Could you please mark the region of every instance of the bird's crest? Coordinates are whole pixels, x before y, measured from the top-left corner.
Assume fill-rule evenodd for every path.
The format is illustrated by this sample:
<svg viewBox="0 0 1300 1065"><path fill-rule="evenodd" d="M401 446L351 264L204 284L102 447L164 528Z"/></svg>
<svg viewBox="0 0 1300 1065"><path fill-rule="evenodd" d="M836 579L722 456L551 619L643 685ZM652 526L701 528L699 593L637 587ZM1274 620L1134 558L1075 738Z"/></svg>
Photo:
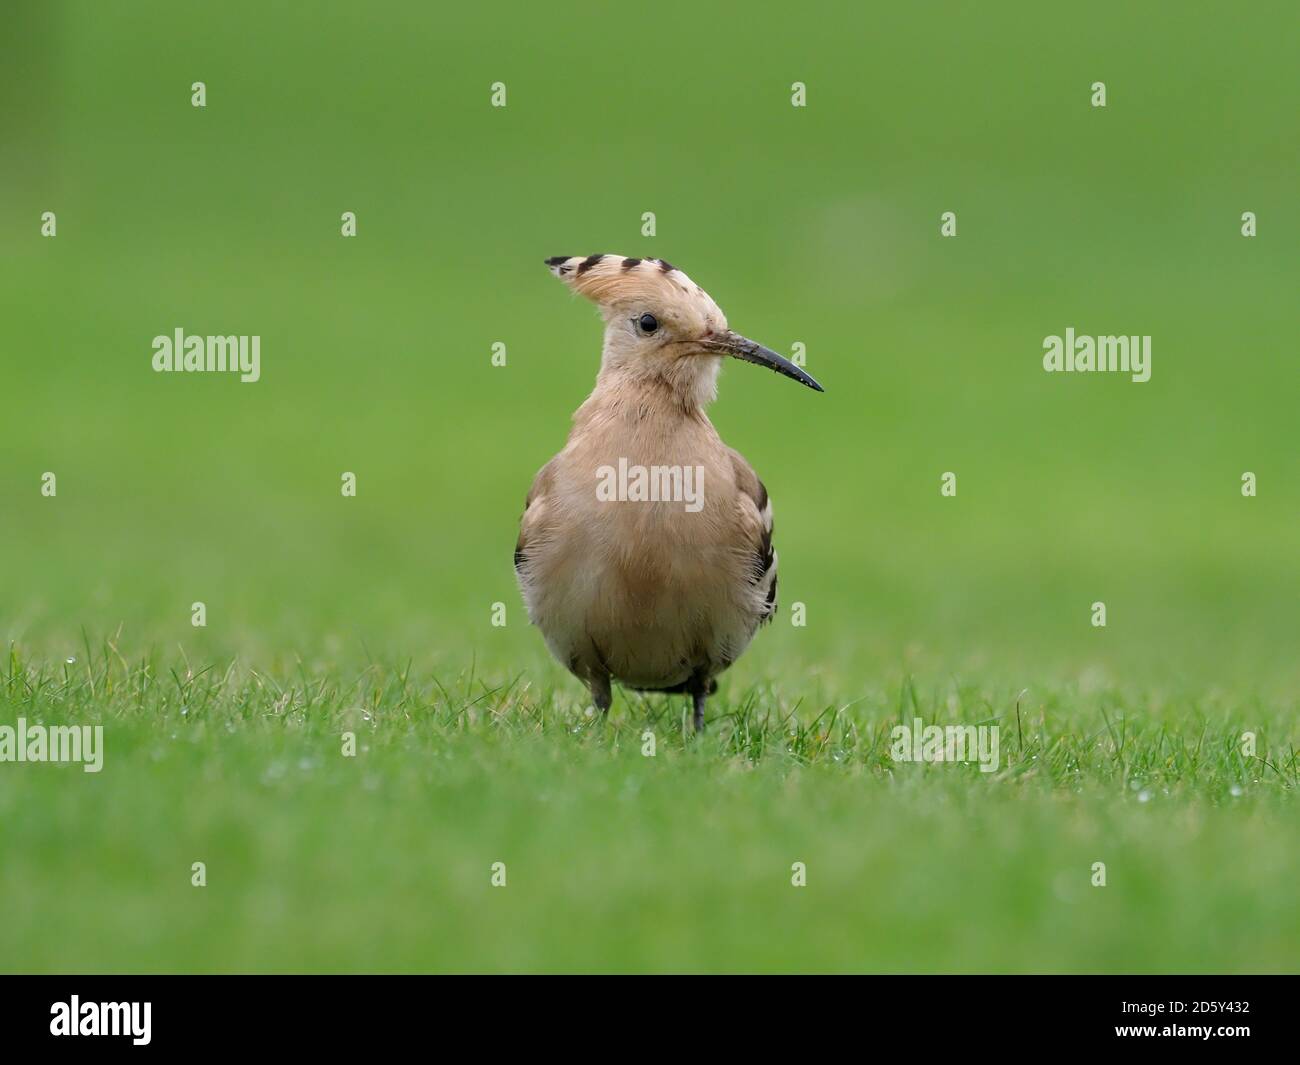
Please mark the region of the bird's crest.
<svg viewBox="0 0 1300 1065"><path fill-rule="evenodd" d="M571 289L598 304L611 305L648 297L675 300L708 297L686 274L662 259L625 257L611 254L595 254L588 256L555 256L545 261L552 273L566 283Z"/></svg>

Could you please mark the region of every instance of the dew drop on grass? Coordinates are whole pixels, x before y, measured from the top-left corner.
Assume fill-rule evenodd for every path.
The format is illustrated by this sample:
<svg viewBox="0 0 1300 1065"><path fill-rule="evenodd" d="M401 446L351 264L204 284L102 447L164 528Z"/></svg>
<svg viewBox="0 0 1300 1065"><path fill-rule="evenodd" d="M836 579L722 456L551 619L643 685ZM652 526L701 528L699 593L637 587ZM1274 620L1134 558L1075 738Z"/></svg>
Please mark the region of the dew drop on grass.
<svg viewBox="0 0 1300 1065"><path fill-rule="evenodd" d="M1229 789L1230 794L1234 797L1240 797L1243 793L1243 789L1238 785L1234 784Z"/></svg>
<svg viewBox="0 0 1300 1065"><path fill-rule="evenodd" d="M70 656L66 658L66 664L75 664L76 660L75 656Z"/></svg>
<svg viewBox="0 0 1300 1065"><path fill-rule="evenodd" d="M1145 789L1140 791L1137 797L1140 803L1144 803L1149 802L1153 794L1150 789Z"/></svg>

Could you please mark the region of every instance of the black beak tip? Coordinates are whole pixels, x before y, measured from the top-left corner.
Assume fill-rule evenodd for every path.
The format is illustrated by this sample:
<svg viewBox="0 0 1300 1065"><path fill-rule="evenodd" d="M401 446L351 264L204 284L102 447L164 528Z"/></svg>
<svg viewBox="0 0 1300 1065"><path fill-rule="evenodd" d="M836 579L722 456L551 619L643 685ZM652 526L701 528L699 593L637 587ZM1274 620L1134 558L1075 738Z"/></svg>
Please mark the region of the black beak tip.
<svg viewBox="0 0 1300 1065"><path fill-rule="evenodd" d="M744 361L763 366L798 382L818 392L826 391L821 385L801 368L774 351L736 334L730 332L726 338L704 344L704 349L724 355L729 355Z"/></svg>
<svg viewBox="0 0 1300 1065"><path fill-rule="evenodd" d="M821 384L809 374L801 368L791 365L785 371L788 375L800 383L813 390L819 392L824 393L825 390Z"/></svg>

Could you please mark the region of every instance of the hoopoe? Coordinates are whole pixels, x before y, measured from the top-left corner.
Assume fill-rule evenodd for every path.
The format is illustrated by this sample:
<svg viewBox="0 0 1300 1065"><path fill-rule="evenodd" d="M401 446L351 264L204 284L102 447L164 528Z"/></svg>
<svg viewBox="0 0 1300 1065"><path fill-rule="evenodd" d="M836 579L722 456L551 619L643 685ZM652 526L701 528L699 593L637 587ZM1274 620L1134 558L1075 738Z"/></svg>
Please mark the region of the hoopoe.
<svg viewBox="0 0 1300 1065"><path fill-rule="evenodd" d="M772 545L772 507L765 487L743 456L722 441L704 410L714 400L723 355L766 366L820 392L822 386L791 361L731 331L719 306L684 273L663 260L594 255L550 258L545 263L569 288L597 304L605 321L602 361L594 390L576 412L566 446L539 471L527 496L513 562L527 610L555 657L589 688L595 705L603 714L612 703L611 680L633 689L690 695L695 729L703 728L706 697L717 690L716 675L730 666L776 609L777 557Z"/></svg>

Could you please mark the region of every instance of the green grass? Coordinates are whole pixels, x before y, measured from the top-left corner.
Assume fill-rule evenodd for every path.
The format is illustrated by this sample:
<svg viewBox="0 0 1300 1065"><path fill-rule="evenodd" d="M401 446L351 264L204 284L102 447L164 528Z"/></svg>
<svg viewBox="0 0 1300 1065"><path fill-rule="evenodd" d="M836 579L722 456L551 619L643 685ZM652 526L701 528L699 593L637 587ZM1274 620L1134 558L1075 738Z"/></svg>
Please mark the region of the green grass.
<svg viewBox="0 0 1300 1065"><path fill-rule="evenodd" d="M0 968L11 970L404 969L1295 970L1299 732L1300 464L1295 445L1297 69L1300 28L1290 3L1181 4L1176 20L1128 0L1066 11L1037 4L799 5L504 5L18 2L0 35L0 289L5 295L0 437L0 720L103 723L105 769L0 764ZM583 690L548 658L519 601L510 560L527 485L562 441L598 365L599 319L541 266L547 255L600 252L668 258L715 296L736 329L786 354L801 341L823 396L741 363L724 369L713 421L759 471L774 501L782 610L723 679L703 738L683 734L683 701L619 695L607 723L587 719ZM255 384L151 372L151 337L174 330L262 336L262 379ZM1065 329L1153 336L1151 382L1042 373L1042 339ZM918 714L929 723L997 723L1002 767L892 764L887 729ZM189 106L192 81L208 83L208 108ZM488 107L495 80L510 88L505 111ZM57 211L58 237L40 237L41 212ZM338 235L343 210L357 212L358 237ZM793 81L807 83L808 108L789 106ZM190 887L192 862L207 862L208 887ZM808 887L790 886L792 862L808 863ZM946 210L958 212L958 237L938 235ZM1108 82L1108 107L1088 105L1097 79ZM1239 235L1244 210L1258 214L1258 237ZM341 472L357 473L357 497L339 495ZM958 496L939 496L943 472L958 474Z"/></svg>
<svg viewBox="0 0 1300 1065"><path fill-rule="evenodd" d="M25 766L22 788L0 787L0 891L7 903L0 955L39 970L522 970L1117 971L1292 970L1300 920L1293 905L1296 751L1286 742L1295 707L1076 688L1020 693L950 683L922 693L912 681L844 703L766 686L723 688L703 737L689 733L684 699L620 697L607 721L588 714L572 685L553 686L554 677L444 677L375 661L353 672L295 669L269 675L227 660L202 666L154 654L128 660L108 641L58 668L31 668L12 653L2 686L8 710L31 721L105 722L107 755L99 775L57 766ZM987 776L970 765L897 764L889 757L890 726L913 719L1000 725L1002 764ZM1242 757L1241 733L1258 732L1258 757ZM190 886L193 861L206 863L207 887ZM807 887L791 886L793 862L806 863ZM505 862L506 886L491 886L493 863ZM1106 886L1093 887L1093 862L1106 863ZM356 735L356 755L343 756L346 732Z"/></svg>

